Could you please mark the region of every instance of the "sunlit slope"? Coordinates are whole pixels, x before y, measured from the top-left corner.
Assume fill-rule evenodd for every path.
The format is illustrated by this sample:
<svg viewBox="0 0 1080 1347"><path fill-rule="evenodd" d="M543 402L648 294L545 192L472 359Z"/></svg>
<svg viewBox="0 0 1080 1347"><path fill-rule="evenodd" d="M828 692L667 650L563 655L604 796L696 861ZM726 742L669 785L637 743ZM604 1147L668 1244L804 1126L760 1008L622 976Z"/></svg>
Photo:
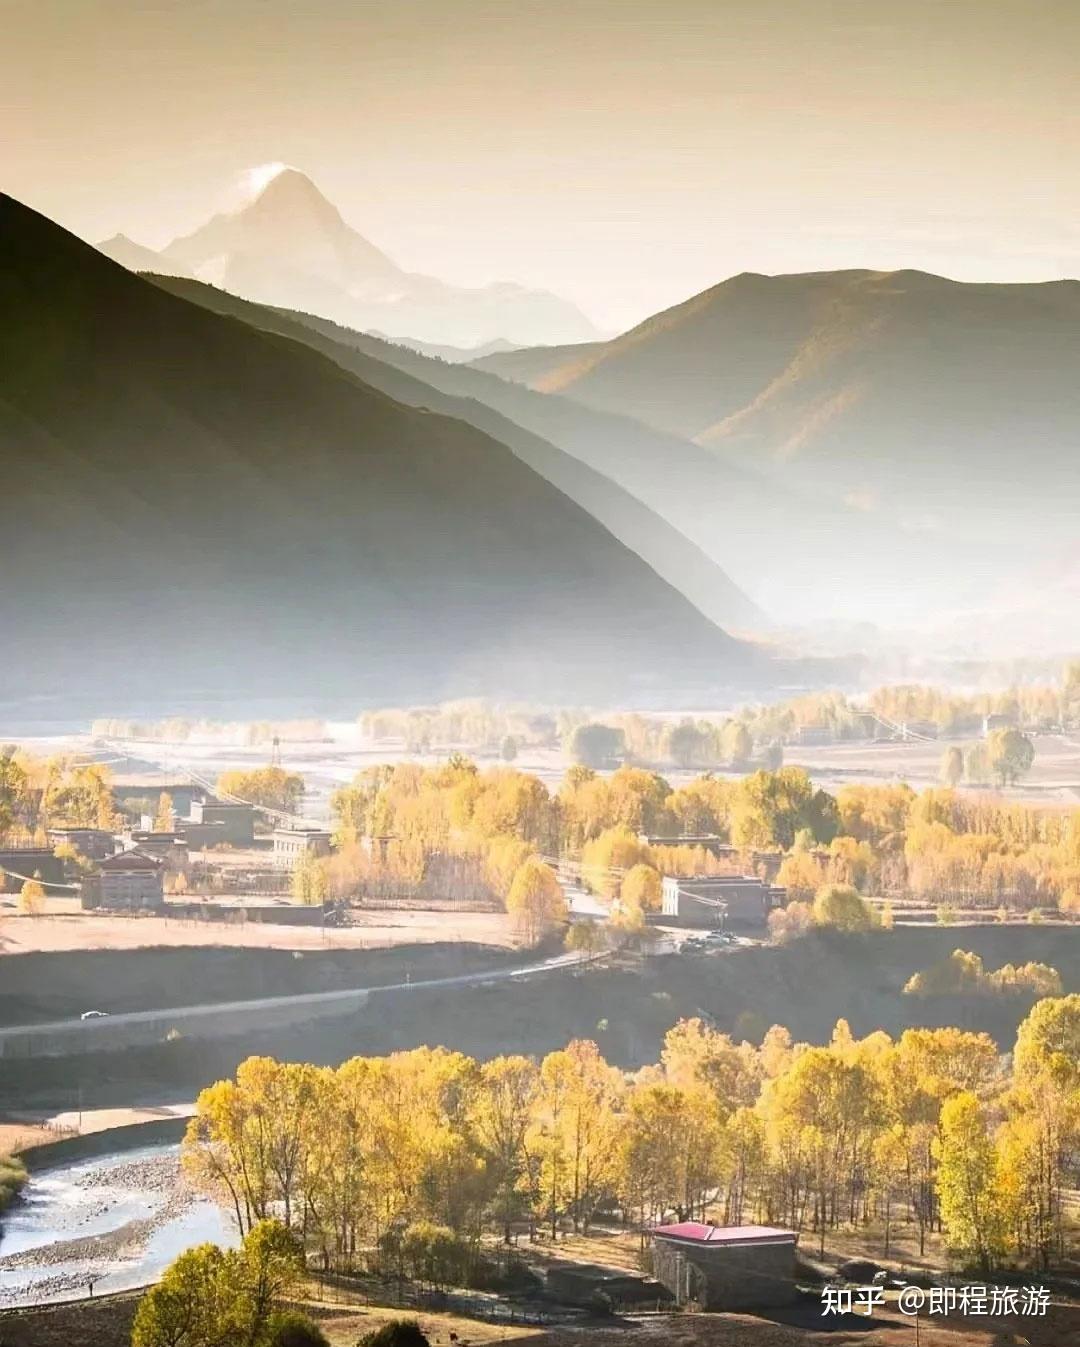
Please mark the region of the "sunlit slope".
<svg viewBox="0 0 1080 1347"><path fill-rule="evenodd" d="M770 470L786 483L891 515L914 527L981 530L1012 517L1062 530L1075 510L1080 471L1080 283L965 284L918 272L845 271L783 276L740 275L640 325L612 342L574 349L524 351L488 357L481 366L602 408L626 413L673 433L693 438L727 460Z"/></svg>

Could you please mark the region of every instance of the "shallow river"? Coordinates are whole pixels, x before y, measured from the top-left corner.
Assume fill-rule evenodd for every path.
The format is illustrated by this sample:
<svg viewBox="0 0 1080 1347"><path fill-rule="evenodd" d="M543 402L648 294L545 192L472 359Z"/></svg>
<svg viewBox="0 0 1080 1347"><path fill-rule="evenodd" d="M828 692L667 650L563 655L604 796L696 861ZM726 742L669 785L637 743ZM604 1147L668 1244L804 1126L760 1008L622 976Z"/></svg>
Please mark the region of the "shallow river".
<svg viewBox="0 0 1080 1347"><path fill-rule="evenodd" d="M150 1147L81 1161L32 1175L15 1205L6 1213L0 1235L0 1307L85 1297L92 1281L94 1294L133 1288L152 1282L185 1247L207 1241L229 1246L237 1241L235 1231L217 1205L188 1190L179 1173L179 1145Z"/></svg>

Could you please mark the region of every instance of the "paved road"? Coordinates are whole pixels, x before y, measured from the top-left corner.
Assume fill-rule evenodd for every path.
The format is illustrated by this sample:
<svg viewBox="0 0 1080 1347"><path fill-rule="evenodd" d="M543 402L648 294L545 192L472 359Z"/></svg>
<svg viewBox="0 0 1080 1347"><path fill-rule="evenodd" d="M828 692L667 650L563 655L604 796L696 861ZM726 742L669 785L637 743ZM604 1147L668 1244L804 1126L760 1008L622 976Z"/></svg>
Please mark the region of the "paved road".
<svg viewBox="0 0 1080 1347"><path fill-rule="evenodd" d="M438 978L332 991L195 1005L168 1007L118 1014L87 1020L73 1018L0 1029L0 1057L7 1055L6 1048L22 1049L9 1055L31 1056L33 1039L61 1041L89 1051L105 1047L110 1040L121 1040L129 1030L136 1036L139 1027L166 1026L180 1030L204 1020L227 1022L231 1018L256 1016L279 1023L303 1012L327 1013L362 1006L370 996L389 993L508 982L551 973L596 961L601 954L566 953L523 965ZM228 1033L227 1023L221 1024L222 1031Z"/></svg>

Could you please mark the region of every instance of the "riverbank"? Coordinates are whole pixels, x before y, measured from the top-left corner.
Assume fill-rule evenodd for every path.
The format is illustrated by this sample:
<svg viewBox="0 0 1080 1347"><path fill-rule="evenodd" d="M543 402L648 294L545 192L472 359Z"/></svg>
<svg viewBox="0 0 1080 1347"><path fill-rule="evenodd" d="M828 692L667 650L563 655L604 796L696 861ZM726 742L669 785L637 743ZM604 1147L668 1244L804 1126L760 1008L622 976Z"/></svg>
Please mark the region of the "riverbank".
<svg viewBox="0 0 1080 1347"><path fill-rule="evenodd" d="M208 1240L227 1245L235 1242L235 1235L218 1206L190 1187L181 1171L178 1140L125 1149L133 1140L152 1141L148 1133L162 1130L152 1124L119 1130L123 1136L100 1133L56 1143L57 1148L83 1143L105 1152L88 1158L56 1153L31 1159L30 1173L20 1200L11 1207L0 1241L0 1307L24 1306L130 1289L151 1284L185 1247Z"/></svg>

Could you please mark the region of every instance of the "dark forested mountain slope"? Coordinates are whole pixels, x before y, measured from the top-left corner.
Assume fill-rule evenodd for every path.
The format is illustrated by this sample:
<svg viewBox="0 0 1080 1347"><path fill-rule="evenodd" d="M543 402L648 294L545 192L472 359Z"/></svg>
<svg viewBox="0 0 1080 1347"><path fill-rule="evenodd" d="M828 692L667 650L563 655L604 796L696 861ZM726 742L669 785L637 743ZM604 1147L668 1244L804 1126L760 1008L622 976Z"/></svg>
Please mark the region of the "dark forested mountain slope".
<svg viewBox="0 0 1080 1347"><path fill-rule="evenodd" d="M761 672L758 652L727 637L590 516L502 444L458 420L398 404L307 346L196 306L128 272L9 197L0 197L0 445L5 493L0 622L7 652L1 681L5 690L101 688L113 706L122 691L188 688L234 693L425 697L470 691L580 698L749 682Z"/></svg>
<svg viewBox="0 0 1080 1347"><path fill-rule="evenodd" d="M584 508L718 625L760 630L768 622L761 610L735 585L706 553L664 518L616 482L478 399L483 391L510 391L503 381L420 353L307 315L257 305L201 283L158 276L157 283L184 298L311 346L373 387L410 406L430 408L466 422L510 447L518 456ZM524 389L513 389L516 400L549 401ZM444 391L455 386L474 395L466 396Z"/></svg>

